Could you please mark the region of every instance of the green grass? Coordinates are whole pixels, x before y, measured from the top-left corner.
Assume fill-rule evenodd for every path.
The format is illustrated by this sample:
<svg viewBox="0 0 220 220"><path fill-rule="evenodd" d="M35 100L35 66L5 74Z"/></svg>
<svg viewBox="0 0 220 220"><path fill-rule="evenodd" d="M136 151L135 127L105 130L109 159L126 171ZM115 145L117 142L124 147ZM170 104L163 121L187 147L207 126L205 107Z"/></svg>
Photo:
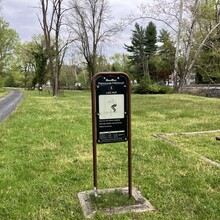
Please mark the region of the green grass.
<svg viewBox="0 0 220 220"><path fill-rule="evenodd" d="M133 197L132 197L129 199L127 194L124 194L122 191L116 190L114 192L108 193L100 193L96 198L93 193L91 196L90 195L92 205L94 210L102 210L106 208L119 207L120 207L132 205L138 204L137 203Z"/></svg>
<svg viewBox="0 0 220 220"><path fill-rule="evenodd" d="M179 147L186 148L199 154L204 156L213 161L220 163L220 142L215 139L218 136L220 136L220 132L212 132L214 133L210 133L206 134L207 133L201 134L189 134L191 133L184 135L176 135L167 137L167 139L169 139L175 142Z"/></svg>
<svg viewBox="0 0 220 220"><path fill-rule="evenodd" d="M83 214L76 193L93 189L91 118L91 102L90 93L82 91L78 92L67 91L63 97L54 98L46 94L40 94L36 91L26 91L24 99L15 113L4 121L0 126L0 219L83 219ZM147 198L158 211L153 213L135 213L116 215L107 217L99 210L93 219L200 219L220 219L220 169L203 161L195 155L153 137L154 133L185 132L211 130L217 130L220 126L220 100L207 98L172 94L174 95L132 95L132 132L133 154L133 185L139 188L143 196ZM98 145L98 188L104 188L123 187L127 186L127 144L123 143ZM183 147L192 147L196 152L202 143L207 150L210 145L210 154L218 159L219 152L216 148L220 142L211 142L202 138L188 136L188 142L177 138L178 143ZM207 152L201 151L200 153L206 156Z"/></svg>

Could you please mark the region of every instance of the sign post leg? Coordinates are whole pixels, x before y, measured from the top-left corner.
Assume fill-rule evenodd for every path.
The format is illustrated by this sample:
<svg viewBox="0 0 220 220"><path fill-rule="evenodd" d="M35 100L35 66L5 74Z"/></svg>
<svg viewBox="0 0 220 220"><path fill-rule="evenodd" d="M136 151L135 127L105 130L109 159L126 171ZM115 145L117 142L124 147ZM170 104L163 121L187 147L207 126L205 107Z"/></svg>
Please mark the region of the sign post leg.
<svg viewBox="0 0 220 220"><path fill-rule="evenodd" d="M97 154L96 145L97 144L93 143L93 170L94 186L94 194L96 198L98 196L97 183Z"/></svg>
<svg viewBox="0 0 220 220"><path fill-rule="evenodd" d="M94 194L96 198L98 196L97 183L97 155L96 138L96 113L95 108L96 104L95 95L94 96L95 92L95 86L93 83L91 87L92 91L92 126L93 142L93 177L94 181L93 179L94 185Z"/></svg>
<svg viewBox="0 0 220 220"><path fill-rule="evenodd" d="M132 150L131 133L131 86L129 82L128 87L128 177L129 193L129 198L133 197L132 196Z"/></svg>

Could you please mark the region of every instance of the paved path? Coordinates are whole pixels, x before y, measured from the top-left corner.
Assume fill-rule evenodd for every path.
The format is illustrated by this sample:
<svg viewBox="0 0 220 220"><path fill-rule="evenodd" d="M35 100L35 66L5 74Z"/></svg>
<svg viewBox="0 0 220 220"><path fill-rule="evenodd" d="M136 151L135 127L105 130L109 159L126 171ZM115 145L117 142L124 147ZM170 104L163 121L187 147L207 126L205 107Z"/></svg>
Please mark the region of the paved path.
<svg viewBox="0 0 220 220"><path fill-rule="evenodd" d="M19 90L13 89L9 94L2 98L0 98L0 122L1 122L13 112L16 108L19 103L22 99L23 97L23 93Z"/></svg>

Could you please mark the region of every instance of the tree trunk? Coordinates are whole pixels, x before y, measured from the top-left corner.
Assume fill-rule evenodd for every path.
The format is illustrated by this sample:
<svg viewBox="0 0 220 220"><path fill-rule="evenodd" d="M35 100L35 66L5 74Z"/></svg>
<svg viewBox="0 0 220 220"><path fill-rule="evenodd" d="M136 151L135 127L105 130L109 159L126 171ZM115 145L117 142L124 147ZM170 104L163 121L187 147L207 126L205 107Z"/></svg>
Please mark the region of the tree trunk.
<svg viewBox="0 0 220 220"><path fill-rule="evenodd" d="M183 0L180 0L179 17L179 23L177 35L176 40L176 50L174 63L174 67L173 80L174 90L177 92L179 92L178 79L179 70L178 66L179 54L180 45L181 37L182 26L183 6Z"/></svg>

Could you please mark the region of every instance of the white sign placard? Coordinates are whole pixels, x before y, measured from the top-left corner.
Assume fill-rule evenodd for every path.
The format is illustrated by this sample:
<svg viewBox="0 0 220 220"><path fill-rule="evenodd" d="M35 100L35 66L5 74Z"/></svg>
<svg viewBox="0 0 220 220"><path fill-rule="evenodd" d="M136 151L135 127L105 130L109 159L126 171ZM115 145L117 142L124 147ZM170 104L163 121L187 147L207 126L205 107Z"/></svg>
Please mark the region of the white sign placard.
<svg viewBox="0 0 220 220"><path fill-rule="evenodd" d="M99 95L99 119L115 119L124 118L124 94L114 94L109 95Z"/></svg>

